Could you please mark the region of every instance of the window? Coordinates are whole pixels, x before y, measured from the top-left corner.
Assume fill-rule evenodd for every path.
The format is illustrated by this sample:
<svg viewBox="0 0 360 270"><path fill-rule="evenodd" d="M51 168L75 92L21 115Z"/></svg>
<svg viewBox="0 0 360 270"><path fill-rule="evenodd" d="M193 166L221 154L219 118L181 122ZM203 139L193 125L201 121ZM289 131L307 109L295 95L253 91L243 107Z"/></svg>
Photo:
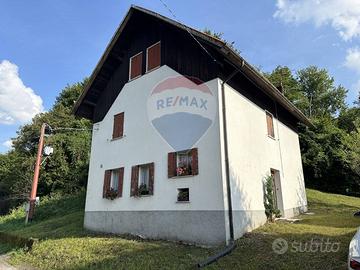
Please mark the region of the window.
<svg viewBox="0 0 360 270"><path fill-rule="evenodd" d="M176 152L168 153L168 176L169 178L177 176L198 175L198 151L196 147L192 149Z"/></svg>
<svg viewBox="0 0 360 270"><path fill-rule="evenodd" d="M177 201L180 202L189 202L189 188L179 188L178 190Z"/></svg>
<svg viewBox="0 0 360 270"><path fill-rule="evenodd" d="M113 131L113 133L112 138L114 139L123 137L123 133L124 119L124 112L123 112L114 116Z"/></svg>
<svg viewBox="0 0 360 270"><path fill-rule="evenodd" d="M129 69L129 80L135 79L136 78L142 75L142 52L139 53L135 55L130 58Z"/></svg>
<svg viewBox="0 0 360 270"><path fill-rule="evenodd" d="M267 132L268 136L269 136L273 138L275 138L274 128L273 121L273 117L271 113L267 112L266 111L266 116L267 128Z"/></svg>
<svg viewBox="0 0 360 270"><path fill-rule="evenodd" d="M192 173L192 158L191 151L184 151L180 152L177 152L176 155L176 172L178 176L189 175L193 174Z"/></svg>
<svg viewBox="0 0 360 270"><path fill-rule="evenodd" d="M149 164L137 165L132 167L131 184L131 196L139 197L140 196L149 195L153 195L154 185L154 163L147 163Z"/></svg>
<svg viewBox="0 0 360 270"><path fill-rule="evenodd" d="M141 165L143 166L139 166L139 176L138 185L139 195L148 195L149 193L149 182L150 170L149 165Z"/></svg>
<svg viewBox="0 0 360 270"><path fill-rule="evenodd" d="M161 63L161 45L160 41L147 48L146 68L146 72L150 71L158 67L160 67Z"/></svg>
<svg viewBox="0 0 360 270"><path fill-rule="evenodd" d="M123 182L124 168L122 167L117 169L107 170L105 171L103 189L103 198L112 199L112 200L118 197L122 197Z"/></svg>
<svg viewBox="0 0 360 270"><path fill-rule="evenodd" d="M119 183L119 170L117 169L115 170L111 170L111 176L110 189L114 190L116 192L118 191Z"/></svg>

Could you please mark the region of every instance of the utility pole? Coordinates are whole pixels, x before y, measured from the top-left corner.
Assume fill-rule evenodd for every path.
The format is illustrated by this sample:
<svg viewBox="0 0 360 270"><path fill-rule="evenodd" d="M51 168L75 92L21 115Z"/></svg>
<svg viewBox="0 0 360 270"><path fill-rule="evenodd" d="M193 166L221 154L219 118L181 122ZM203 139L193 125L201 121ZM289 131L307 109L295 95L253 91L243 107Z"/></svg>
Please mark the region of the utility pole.
<svg viewBox="0 0 360 270"><path fill-rule="evenodd" d="M25 223L27 224L27 222L32 220L34 215L35 207L36 197L38 182L40 167L43 149L44 141L44 137L45 133L46 123L43 123L41 127L39 142L38 147L37 156L35 165L34 174L31 193L30 192L29 204L29 208L27 212L26 219Z"/></svg>

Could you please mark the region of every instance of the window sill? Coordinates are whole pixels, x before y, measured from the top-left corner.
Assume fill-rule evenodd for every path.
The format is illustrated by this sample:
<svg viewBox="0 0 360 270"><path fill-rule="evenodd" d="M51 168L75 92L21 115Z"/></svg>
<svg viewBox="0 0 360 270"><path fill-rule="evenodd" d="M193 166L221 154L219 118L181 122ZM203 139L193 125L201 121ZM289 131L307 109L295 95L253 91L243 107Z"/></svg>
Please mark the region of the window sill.
<svg viewBox="0 0 360 270"><path fill-rule="evenodd" d="M122 136L114 138L113 138L109 141L116 141L124 138L125 137L127 136L125 135Z"/></svg>
<svg viewBox="0 0 360 270"><path fill-rule="evenodd" d="M189 175L175 176L169 178L169 179L173 179L182 178L194 177L196 175L191 174Z"/></svg>
<svg viewBox="0 0 360 270"><path fill-rule="evenodd" d="M122 197L117 197L113 199L105 197L106 198L102 198L105 200L112 201L114 201L118 199Z"/></svg>
<svg viewBox="0 0 360 270"><path fill-rule="evenodd" d="M140 198L147 197L151 197L154 195L137 195L139 196L134 196L134 198Z"/></svg>
<svg viewBox="0 0 360 270"><path fill-rule="evenodd" d="M189 201L176 201L176 203L181 204L187 204L191 202Z"/></svg>

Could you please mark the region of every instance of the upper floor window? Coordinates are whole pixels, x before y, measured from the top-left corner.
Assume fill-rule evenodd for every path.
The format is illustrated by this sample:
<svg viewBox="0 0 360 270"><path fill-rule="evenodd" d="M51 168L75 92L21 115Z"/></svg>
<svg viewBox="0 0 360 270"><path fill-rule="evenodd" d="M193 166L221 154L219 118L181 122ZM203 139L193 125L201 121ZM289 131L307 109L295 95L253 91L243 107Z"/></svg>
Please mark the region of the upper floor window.
<svg viewBox="0 0 360 270"><path fill-rule="evenodd" d="M135 55L130 58L129 69L129 80L135 79L136 78L142 75L142 52L139 53Z"/></svg>
<svg viewBox="0 0 360 270"><path fill-rule="evenodd" d="M176 176L197 175L198 173L198 151L197 148L176 152L174 152L168 153L168 177L170 178Z"/></svg>
<svg viewBox="0 0 360 270"><path fill-rule="evenodd" d="M124 112L114 115L113 132L112 138L114 139L119 138L123 136L124 124Z"/></svg>
<svg viewBox="0 0 360 270"><path fill-rule="evenodd" d="M273 137L271 138L275 138L274 126L273 121L273 115L271 113L267 112L266 111L266 116L267 128L267 132L268 136Z"/></svg>
<svg viewBox="0 0 360 270"><path fill-rule="evenodd" d="M147 48L146 68L146 72L150 71L156 68L160 67L161 63L161 43L160 41Z"/></svg>

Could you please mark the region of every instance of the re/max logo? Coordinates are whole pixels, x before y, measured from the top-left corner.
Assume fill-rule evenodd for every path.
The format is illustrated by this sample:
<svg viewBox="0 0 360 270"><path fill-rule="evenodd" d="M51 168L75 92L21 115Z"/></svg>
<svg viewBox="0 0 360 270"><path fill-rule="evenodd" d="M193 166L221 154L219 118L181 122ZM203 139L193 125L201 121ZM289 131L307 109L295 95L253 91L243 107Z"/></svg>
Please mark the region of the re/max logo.
<svg viewBox="0 0 360 270"><path fill-rule="evenodd" d="M157 100L156 104L157 106L157 110L163 109L165 108L179 106L184 106L197 108L207 110L207 102L209 102L205 99L193 97L185 96L177 96L175 97L169 97Z"/></svg>

